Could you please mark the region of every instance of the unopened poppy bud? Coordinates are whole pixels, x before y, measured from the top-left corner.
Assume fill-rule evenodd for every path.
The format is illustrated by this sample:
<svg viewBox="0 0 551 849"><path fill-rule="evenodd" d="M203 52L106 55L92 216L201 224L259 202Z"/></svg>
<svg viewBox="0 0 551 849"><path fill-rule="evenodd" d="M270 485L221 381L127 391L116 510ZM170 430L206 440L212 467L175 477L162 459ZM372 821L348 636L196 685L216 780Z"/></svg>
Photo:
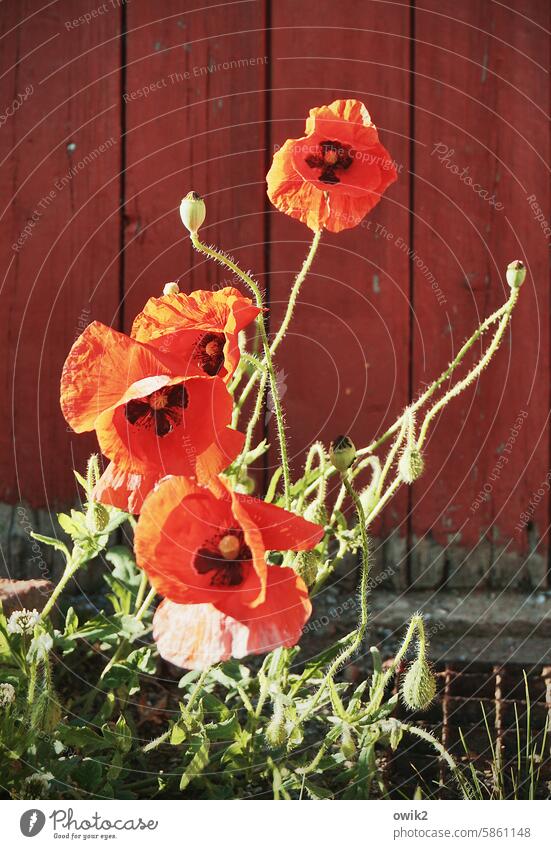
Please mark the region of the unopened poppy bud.
<svg viewBox="0 0 551 849"><path fill-rule="evenodd" d="M97 454L92 454L88 460L86 478L87 480L88 492L91 492L99 482L101 475L99 464L99 459Z"/></svg>
<svg viewBox="0 0 551 849"><path fill-rule="evenodd" d="M282 745L288 740L288 736L283 705L280 699L276 699L273 715L266 728L265 734L267 743L272 747L276 748Z"/></svg>
<svg viewBox="0 0 551 849"><path fill-rule="evenodd" d="M398 470L402 480L406 483L411 484L421 476L424 470L424 461L422 455L416 445L411 446L407 446L400 458L398 465Z"/></svg>
<svg viewBox="0 0 551 849"><path fill-rule="evenodd" d="M506 277L508 283L511 288L520 288L526 277L526 268L524 264L520 259L512 262L507 266Z"/></svg>
<svg viewBox="0 0 551 849"><path fill-rule="evenodd" d="M52 689L48 690L44 689L39 694L32 705L30 718L32 727L38 731L52 732L58 727L62 714L57 695Z"/></svg>
<svg viewBox="0 0 551 849"><path fill-rule="evenodd" d="M180 213L181 219L185 227L189 230L191 234L196 234L206 218L206 206L202 197L196 191L190 191L182 200L180 206Z"/></svg>
<svg viewBox="0 0 551 849"><path fill-rule="evenodd" d="M346 760L351 760L356 755L356 746L350 727L345 724L342 731L340 745L340 749L342 754Z"/></svg>
<svg viewBox="0 0 551 849"><path fill-rule="evenodd" d="M177 282L170 282L166 283L163 289L163 294L165 296L178 294L181 291Z"/></svg>
<svg viewBox="0 0 551 849"><path fill-rule="evenodd" d="M344 472L350 467L354 460L356 455L356 450L354 445L349 437L345 435L339 435L331 444L329 453L332 464L340 473Z"/></svg>
<svg viewBox="0 0 551 849"><path fill-rule="evenodd" d="M411 665L404 679L402 686L402 696L405 703L411 710L423 710L427 708L435 698L436 692L436 682L429 666L424 657L418 657Z"/></svg>
<svg viewBox="0 0 551 849"><path fill-rule="evenodd" d="M295 572L302 578L307 587L313 586L317 578L318 572L321 562L319 555L313 551L305 551L298 554L293 564Z"/></svg>
<svg viewBox="0 0 551 849"><path fill-rule="evenodd" d="M322 501L315 499L305 509L303 513L304 518L309 521L319 525L324 526L328 523L328 512L326 506Z"/></svg>

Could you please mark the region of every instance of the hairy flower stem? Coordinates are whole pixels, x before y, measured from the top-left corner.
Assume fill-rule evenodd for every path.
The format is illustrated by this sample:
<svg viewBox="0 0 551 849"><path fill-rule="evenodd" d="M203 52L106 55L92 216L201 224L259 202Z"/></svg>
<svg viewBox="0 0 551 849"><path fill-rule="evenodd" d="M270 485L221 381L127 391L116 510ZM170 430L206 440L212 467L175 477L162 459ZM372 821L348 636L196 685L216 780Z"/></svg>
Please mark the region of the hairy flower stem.
<svg viewBox="0 0 551 849"><path fill-rule="evenodd" d="M203 244L199 239L197 233L191 233L190 237L193 245L197 251L217 261L230 270L247 285L253 294L257 305L261 311L258 316L257 322L264 351L264 362L268 373L273 403L277 424L281 460L283 471L285 508L290 509L290 474L284 422L281 404L269 341L267 336L263 313L264 306L262 294L258 285L249 275L241 269L230 259L220 252Z"/></svg>
<svg viewBox="0 0 551 849"><path fill-rule="evenodd" d="M41 612L41 619L44 620L49 614L55 605L57 600L65 588L67 584L76 573L83 562L78 558L69 557L67 561L65 569L58 583L54 589L48 601Z"/></svg>
<svg viewBox="0 0 551 849"><path fill-rule="evenodd" d="M464 379L455 384L429 411L426 415L419 433L418 447L421 448L425 440L430 423L436 415L451 399L459 394L465 389L480 375L483 370L489 363L500 344L511 317L512 311L518 298L519 293L519 289L513 287L506 309L491 343L486 352L477 364Z"/></svg>
<svg viewBox="0 0 551 849"><path fill-rule="evenodd" d="M453 373L476 342L490 327L501 319L502 322L496 333L500 341L504 330L510 319L513 310L518 300L518 289L512 289L509 299L483 322L464 344L447 368L408 408L411 413L415 414L445 382ZM357 458L364 457L373 453L402 427L404 419L405 412L376 440L367 446L357 451ZM462 387L457 391L453 391L455 387L447 394L445 403L461 391L469 383L462 382L456 385ZM306 487L306 495L313 491L318 485L317 478ZM495 344L495 335L488 351L492 357L500 343ZM328 477L335 473L334 468L328 467L324 474ZM482 370L489 360L484 356L484 363L480 369L476 365L477 373ZM470 373L465 380L469 379Z"/></svg>
<svg viewBox="0 0 551 849"><path fill-rule="evenodd" d="M292 318L301 287L310 269L317 251L321 237L322 231L315 231L309 251L297 276L291 290L285 314L279 329L270 347L271 354L273 355L279 346L286 333ZM258 378L258 374L253 374L246 385L240 397L236 412L238 417L243 404L252 390Z"/></svg>
<svg viewBox="0 0 551 849"><path fill-rule="evenodd" d="M424 623L421 614L415 614L411 619L404 639L390 666L380 678L379 682L373 693L371 694L368 708L362 713L357 716L355 720L359 721L369 716L378 709L384 696L385 690L407 652L412 641L416 634L418 635L419 643L424 656L426 648L426 639Z"/></svg>
<svg viewBox="0 0 551 849"><path fill-rule="evenodd" d="M402 730L412 735L420 738L429 743L439 754L448 766L464 797L464 798L470 798L465 789L460 770L452 756L448 753L443 745L437 739L434 735L422 728L402 722L397 720Z"/></svg>
<svg viewBox="0 0 551 849"><path fill-rule="evenodd" d="M370 569L368 541L366 527L366 519L361 502L348 476L348 472L343 472L342 479L347 492L354 504L357 512L361 535L362 545L362 553L361 576L359 592L360 598L360 619L357 629L348 635L351 640L350 644L345 648L329 667L320 685L299 721L303 723L311 716L326 688L333 679L336 673L361 646L366 632L368 621L368 607L369 573Z"/></svg>

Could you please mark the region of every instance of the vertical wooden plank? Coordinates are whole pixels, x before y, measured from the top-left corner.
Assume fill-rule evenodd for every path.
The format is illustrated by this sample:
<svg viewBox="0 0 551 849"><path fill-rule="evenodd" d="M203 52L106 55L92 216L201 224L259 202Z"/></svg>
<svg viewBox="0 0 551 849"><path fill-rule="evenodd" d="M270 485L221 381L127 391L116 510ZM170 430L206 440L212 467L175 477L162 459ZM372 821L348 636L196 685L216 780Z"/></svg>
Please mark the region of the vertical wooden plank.
<svg viewBox="0 0 551 849"><path fill-rule="evenodd" d="M365 103L380 131L381 140L397 164L400 177L361 226L338 234L325 233L312 271L301 293L290 331L276 359L286 391L283 400L289 422L290 452L296 474L300 470L308 446L318 438L327 444L337 433L349 433L358 447L365 445L393 421L408 401L409 320L408 315L409 174L410 84L409 6L352 0L344 13L340 5L284 0L272 5L272 63L271 150L289 138L302 137L309 108L329 103L338 98L357 98ZM282 318L290 287L307 251L312 234L304 225L272 209L270 213L270 263L271 329L275 332ZM388 508L376 533L387 540L386 558L379 546L378 558L400 582L406 529L406 497L403 491Z"/></svg>
<svg viewBox="0 0 551 849"><path fill-rule="evenodd" d="M226 4L212 1L195 4L192 10L177 0L170 0L160 6L153 4L130 4L127 11L126 106L125 311L127 328L148 297L159 294L165 281L178 280L183 291L235 282L220 267L203 260L193 251L178 214L179 200L193 188L206 198L208 213L201 234L208 243L215 243L235 255L242 267L254 269L263 282L264 250L263 244L265 128L265 81L267 70L264 3L259 0Z"/></svg>
<svg viewBox="0 0 551 849"><path fill-rule="evenodd" d="M433 582L448 579L453 586L472 586L481 580L504 586L535 586L545 575L548 492L545 483L549 460L549 309L548 242L529 200L534 198L549 223L549 42L550 8L546 0L515 1L510 4L421 0L416 6L414 211L416 252L423 258L431 255L434 274L447 299L440 307L421 269L415 268L415 312L414 383L421 386L437 375L480 321L507 298L504 270L509 261L521 257L528 264L528 276L509 334L498 355L474 389L452 403L441 416L428 444L426 474L413 490L414 576ZM448 545L444 573L431 567L442 545ZM530 510L528 526L521 516Z"/></svg>
<svg viewBox="0 0 551 849"><path fill-rule="evenodd" d="M91 10L87 1L44 5L32 0L0 5L3 53L1 85L1 111L4 119L1 131L0 208L3 237L0 249L2 308L0 319L0 362L4 420L0 435L0 499L12 505L20 499L34 507L50 507L76 498L72 466L82 464L95 441L69 434L59 408L59 380L62 363L73 340L88 322L95 319L111 322L118 306L119 114L119 11L113 9L87 22L78 18ZM30 557L27 525L45 524L27 506L21 515L13 513L3 527L8 561ZM27 573L37 573L31 561ZM14 552L11 558L10 540L14 541Z"/></svg>

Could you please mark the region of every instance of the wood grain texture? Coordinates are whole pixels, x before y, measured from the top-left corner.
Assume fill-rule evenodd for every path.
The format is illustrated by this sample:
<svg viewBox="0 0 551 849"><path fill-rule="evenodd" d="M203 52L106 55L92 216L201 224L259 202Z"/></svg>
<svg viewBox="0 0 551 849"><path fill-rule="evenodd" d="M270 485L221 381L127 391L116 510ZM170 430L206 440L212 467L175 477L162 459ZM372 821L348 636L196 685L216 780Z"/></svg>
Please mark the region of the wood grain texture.
<svg viewBox="0 0 551 849"><path fill-rule="evenodd" d="M69 434L59 408L59 380L62 364L73 341L87 323L95 318L111 324L118 306L119 158L119 14L113 11L86 25L70 26L72 20L90 9L86 1L44 6L35 1L0 6L4 50L1 84L1 103L6 106L26 91L30 93L2 128L2 157L0 175L0 211L3 235L0 258L2 297L0 328L2 396L6 405L0 440L0 499L14 503L19 497L39 506L67 502L76 496L72 466L81 466L95 441Z"/></svg>
<svg viewBox="0 0 551 849"><path fill-rule="evenodd" d="M320 14L317 2L295 3L285 0L272 6L271 147L304 135L304 124L310 108L348 97L364 100L380 132L381 139L398 165L399 178L372 213L356 228L336 234L325 233L311 275L304 286L288 336L276 359L286 390L283 402L289 421L290 452L295 472L299 473L308 446L318 438L326 444L339 433L348 433L359 448L385 429L402 410L408 400L409 314L408 258L400 246L408 243L410 87L409 7L367 2L351 2L344 17L338 4L329 6ZM298 272L312 234L305 226L272 209L270 213L270 321L273 332L279 326L294 275ZM374 531L380 537L394 536L391 561L396 568L404 547L407 497L401 492ZM384 551L376 553L380 562Z"/></svg>
<svg viewBox="0 0 551 849"><path fill-rule="evenodd" d="M526 200L534 193L543 209L549 210L549 87L545 70L549 64L549 4L545 2L479 3L421 2L415 9L415 135L414 246L420 261L427 265L445 295L445 304L438 303L425 269L414 265L414 384L421 387L440 372L483 317L498 307L509 296L503 273L509 261L522 257L529 268L511 331L493 362L474 387L443 412L426 448L427 474L415 485L412 512L414 578L432 585L446 579L459 586L489 580L500 585L533 585L545 576L545 541L549 518L548 486L533 512L527 529L515 530L522 514L545 479L549 465L549 308L548 243Z"/></svg>
<svg viewBox="0 0 551 849"><path fill-rule="evenodd" d="M233 281L220 267L199 257L193 250L178 213L179 201L192 188L207 198L207 219L201 231L202 238L232 253L245 268L253 268L263 279L264 253L264 199L266 38L263 2L201 3L192 11L177 0L170 0L157 7L153 4L132 4L127 10L126 91L125 313L127 328L148 297L159 294L165 281L178 280L183 291L214 287Z"/></svg>

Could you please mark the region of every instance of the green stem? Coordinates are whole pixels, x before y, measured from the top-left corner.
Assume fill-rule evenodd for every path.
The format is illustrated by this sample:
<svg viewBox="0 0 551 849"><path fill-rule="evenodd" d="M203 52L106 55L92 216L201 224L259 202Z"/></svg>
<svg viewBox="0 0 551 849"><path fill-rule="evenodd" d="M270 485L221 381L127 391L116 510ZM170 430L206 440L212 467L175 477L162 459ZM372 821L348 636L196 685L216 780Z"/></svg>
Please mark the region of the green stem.
<svg viewBox="0 0 551 849"><path fill-rule="evenodd" d="M57 600L65 588L67 584L75 574L82 563L82 561L78 559L74 560L71 557L67 562L65 569L60 579L48 601L41 612L41 619L44 620L49 614L55 605Z"/></svg>
<svg viewBox="0 0 551 849"><path fill-rule="evenodd" d="M396 719L403 731L420 738L432 745L447 764L451 771L453 776L465 798L470 798L466 792L460 771L454 759L446 750L442 744L437 739L434 735L422 728L404 723Z"/></svg>
<svg viewBox="0 0 551 849"><path fill-rule="evenodd" d="M350 657L352 657L362 644L367 629L368 619L368 606L367 601L368 597L370 564L369 563L369 553L365 514L359 498L348 477L348 472L342 473L342 479L348 493L354 504L358 515L362 544L362 559L360 588L359 592L361 609L360 614L360 619L357 630L349 635L352 641L331 664L320 685L300 719L301 724L307 720L314 710L330 681L332 681L336 673Z"/></svg>
<svg viewBox="0 0 551 849"><path fill-rule="evenodd" d="M482 322L482 323L465 343L450 364L416 401L410 406L410 410L414 413L422 407L452 374L462 361L465 355L475 343L495 322L499 321L506 312L510 313L518 298L518 290L512 290L509 300ZM403 413L379 438L367 446L358 450L357 456L362 457L372 454L393 435L402 426L404 415ZM307 495L317 487L317 479L306 488ZM327 477L335 473L335 469L329 466L325 473Z"/></svg>
<svg viewBox="0 0 551 849"><path fill-rule="evenodd" d="M187 710L191 710L197 699L209 674L211 666L209 666L201 672L201 675L197 681L193 691L190 696L190 697L186 706Z"/></svg>
<svg viewBox="0 0 551 849"><path fill-rule="evenodd" d="M130 645L130 641L128 639L124 638L118 646L114 654L105 667L100 677L100 681L104 679L108 673L126 651ZM140 621L147 611L156 595L156 590L152 588L135 615L135 620Z"/></svg>
<svg viewBox="0 0 551 849"><path fill-rule="evenodd" d="M518 290L512 290L509 300L490 315L474 332L464 344L456 356L445 370L409 408L415 414L450 376L461 362L468 351L490 326L500 319L505 312L515 303L518 296ZM405 411L385 433L370 445L358 451L358 456L372 453L401 427L405 415Z"/></svg>
<svg viewBox="0 0 551 849"><path fill-rule="evenodd" d="M309 251L304 261L300 271L296 278L292 288L284 317L279 329L270 347L270 351L273 356L286 333L292 318L301 287L311 267L321 239L322 231L315 231ZM241 394L238 409L238 415L241 407L253 388L258 378L257 374L252 375Z"/></svg>
<svg viewBox="0 0 551 849"><path fill-rule="evenodd" d="M140 583L136 597L134 608L134 611L137 612L140 608L143 602L144 597L148 582L147 574L144 572L142 572Z"/></svg>
<svg viewBox="0 0 551 849"><path fill-rule="evenodd" d="M152 587L136 614L135 619L138 621L140 621L148 610L156 595L156 590Z"/></svg>
<svg viewBox="0 0 551 849"><path fill-rule="evenodd" d="M239 474L245 458L251 447L255 428L262 412L265 391L268 378L266 371L262 376L259 387L255 404L255 407L247 426L244 446L240 457L240 461L237 468ZM235 427L237 424L237 419L231 423ZM234 407L234 415L238 408Z"/></svg>
<svg viewBox="0 0 551 849"><path fill-rule="evenodd" d="M504 314L490 345L484 355L473 369L469 372L465 378L453 386L429 411L426 415L421 428L418 441L418 447L421 448L425 440L430 423L436 415L451 399L459 394L471 384L481 373L488 364L501 343L503 336L511 317L512 311L518 298L519 289L513 288L511 291L511 296L506 306Z"/></svg>
<svg viewBox="0 0 551 849"><path fill-rule="evenodd" d="M263 313L264 306L261 292L256 282L230 259L220 252L201 243L196 233L191 233L191 241L197 251L219 262L231 271L248 286L255 298L256 303L260 310L257 322L264 350L264 359L270 382L270 387L277 425L282 466L283 470L285 507L290 508L290 491L291 483L284 423L276 376L265 325Z"/></svg>
<svg viewBox="0 0 551 849"><path fill-rule="evenodd" d="M425 651L426 643L424 624L421 614L415 614L411 619L404 639L390 666L385 673L380 679L379 684L371 696L368 708L356 717L357 722L369 716L379 708L387 686L408 650L412 640L417 632L423 652Z"/></svg>

